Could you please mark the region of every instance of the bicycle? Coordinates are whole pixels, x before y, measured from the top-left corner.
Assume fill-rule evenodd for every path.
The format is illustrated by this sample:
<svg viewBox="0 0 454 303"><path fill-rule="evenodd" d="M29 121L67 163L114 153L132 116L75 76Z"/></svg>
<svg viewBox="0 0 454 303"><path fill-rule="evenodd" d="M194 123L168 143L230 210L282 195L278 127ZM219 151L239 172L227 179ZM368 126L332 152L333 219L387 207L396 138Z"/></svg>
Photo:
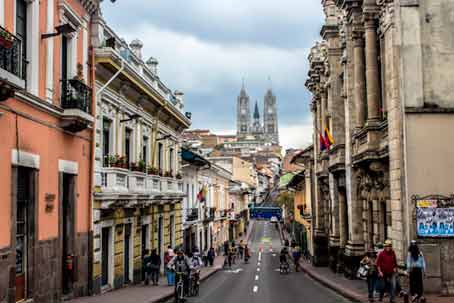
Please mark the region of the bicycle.
<svg viewBox="0 0 454 303"><path fill-rule="evenodd" d="M198 270L192 273L190 281L189 295L192 296L197 296L199 295L200 279L200 271Z"/></svg>
<svg viewBox="0 0 454 303"><path fill-rule="evenodd" d="M175 294L174 292L175 298L175 303L185 302L186 301L184 293L184 276L187 275L183 272L175 272L175 276L177 283L176 281L175 288Z"/></svg>

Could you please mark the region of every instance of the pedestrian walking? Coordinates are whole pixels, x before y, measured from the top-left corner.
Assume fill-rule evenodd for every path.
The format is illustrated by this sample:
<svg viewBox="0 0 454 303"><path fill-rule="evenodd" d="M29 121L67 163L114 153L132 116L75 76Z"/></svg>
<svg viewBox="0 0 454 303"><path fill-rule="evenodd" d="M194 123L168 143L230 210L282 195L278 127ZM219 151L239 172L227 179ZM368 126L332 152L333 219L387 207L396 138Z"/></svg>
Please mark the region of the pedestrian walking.
<svg viewBox="0 0 454 303"><path fill-rule="evenodd" d="M175 273L171 270L168 267L169 262L172 260L173 256L170 255L169 250L165 252L164 257L164 262L165 272L167 280L168 286L173 286L175 281Z"/></svg>
<svg viewBox="0 0 454 303"><path fill-rule="evenodd" d="M425 260L423 255L420 250L416 242L417 241L412 240L408 250L407 263L407 271L409 275L410 285L410 294L412 298L412 302L419 300L424 300L423 295L423 281L424 275L426 268Z"/></svg>
<svg viewBox="0 0 454 303"><path fill-rule="evenodd" d="M212 267L214 263L215 255L215 251L213 247L210 247L210 248L207 254L207 258L209 265L210 266Z"/></svg>
<svg viewBox="0 0 454 303"><path fill-rule="evenodd" d="M247 264L249 260L249 259L251 256L250 250L247 244L245 244L244 251L244 262Z"/></svg>
<svg viewBox="0 0 454 303"><path fill-rule="evenodd" d="M298 272L299 272L300 266L299 262L301 257L301 250L299 246L295 245L292 249L292 256L294 263L295 267L295 271Z"/></svg>
<svg viewBox="0 0 454 303"><path fill-rule="evenodd" d="M240 259L243 259L244 251L244 245L243 240L240 240L238 247L238 251Z"/></svg>
<svg viewBox="0 0 454 303"><path fill-rule="evenodd" d="M224 256L228 256L229 252L229 242L226 240L224 243Z"/></svg>
<svg viewBox="0 0 454 303"><path fill-rule="evenodd" d="M384 294L385 290L388 290L391 303L395 302L396 289L397 277L397 260L396 255L392 247L392 243L390 240L386 240L384 244L384 250L378 254L376 263L379 277L381 284L379 300L383 301Z"/></svg>
<svg viewBox="0 0 454 303"><path fill-rule="evenodd" d="M143 263L143 269L145 278L144 283L146 285L148 285L151 277L151 257L147 248L144 252Z"/></svg>
<svg viewBox="0 0 454 303"><path fill-rule="evenodd" d="M364 257L360 262L361 266L365 271L368 290L368 296L369 302L374 302L374 293L376 288L378 276L378 273L376 263L376 256L374 251L370 250Z"/></svg>
<svg viewBox="0 0 454 303"><path fill-rule="evenodd" d="M160 256L157 254L157 250L155 249L153 249L150 256L151 266L151 279L154 286L157 286L159 282L159 277L161 262Z"/></svg>

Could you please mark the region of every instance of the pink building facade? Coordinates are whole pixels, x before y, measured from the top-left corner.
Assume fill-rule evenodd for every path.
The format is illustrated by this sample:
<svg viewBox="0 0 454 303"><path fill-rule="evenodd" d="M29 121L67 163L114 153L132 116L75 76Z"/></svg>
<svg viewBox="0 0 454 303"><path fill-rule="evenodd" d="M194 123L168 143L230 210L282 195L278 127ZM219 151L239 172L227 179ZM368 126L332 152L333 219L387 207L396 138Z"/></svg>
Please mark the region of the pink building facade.
<svg viewBox="0 0 454 303"><path fill-rule="evenodd" d="M19 302L31 299L35 302L59 302L63 298L89 294L91 271L90 263L91 253L91 207L93 131L94 116L93 107L93 59L90 49L90 28L91 16L99 10L99 1L83 0L0 0L0 177L1 181L0 190L0 302Z"/></svg>

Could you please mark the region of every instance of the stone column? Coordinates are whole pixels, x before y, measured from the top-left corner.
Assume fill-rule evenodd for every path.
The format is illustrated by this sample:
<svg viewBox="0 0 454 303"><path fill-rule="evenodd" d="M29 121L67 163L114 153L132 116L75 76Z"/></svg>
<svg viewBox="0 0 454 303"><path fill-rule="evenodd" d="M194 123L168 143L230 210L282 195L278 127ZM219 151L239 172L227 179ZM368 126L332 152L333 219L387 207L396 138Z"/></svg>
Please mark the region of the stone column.
<svg viewBox="0 0 454 303"><path fill-rule="evenodd" d="M365 67L364 46L363 31L354 31L353 36L354 68L354 99L355 101L357 118L356 125L357 128L361 128L364 126L366 119L366 88Z"/></svg>
<svg viewBox="0 0 454 303"><path fill-rule="evenodd" d="M373 14L365 14L365 46L367 91L367 121L375 121L379 120L380 114L379 110L380 102L380 87L378 61L377 38L377 32L376 21Z"/></svg>
<svg viewBox="0 0 454 303"><path fill-rule="evenodd" d="M324 133L325 128L329 127L328 122L328 101L327 90L325 89L324 88L321 92L321 126L320 131L323 135Z"/></svg>
<svg viewBox="0 0 454 303"><path fill-rule="evenodd" d="M339 243L340 247L344 248L347 242L348 238L348 222L346 222L346 218L347 219L345 215L348 210L347 209L345 193L342 189L339 192L339 232L340 236Z"/></svg>

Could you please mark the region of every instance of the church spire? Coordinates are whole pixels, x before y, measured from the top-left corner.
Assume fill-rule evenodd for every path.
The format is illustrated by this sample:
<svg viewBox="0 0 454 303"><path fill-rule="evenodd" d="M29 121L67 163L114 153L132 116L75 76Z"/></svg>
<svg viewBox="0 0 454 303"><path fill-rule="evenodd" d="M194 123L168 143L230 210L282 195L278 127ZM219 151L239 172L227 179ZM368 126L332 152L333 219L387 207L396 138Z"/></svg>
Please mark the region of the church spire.
<svg viewBox="0 0 454 303"><path fill-rule="evenodd" d="M256 99L254 114L253 113L253 118L258 120L259 118L260 120L260 117L258 105L258 101Z"/></svg>

